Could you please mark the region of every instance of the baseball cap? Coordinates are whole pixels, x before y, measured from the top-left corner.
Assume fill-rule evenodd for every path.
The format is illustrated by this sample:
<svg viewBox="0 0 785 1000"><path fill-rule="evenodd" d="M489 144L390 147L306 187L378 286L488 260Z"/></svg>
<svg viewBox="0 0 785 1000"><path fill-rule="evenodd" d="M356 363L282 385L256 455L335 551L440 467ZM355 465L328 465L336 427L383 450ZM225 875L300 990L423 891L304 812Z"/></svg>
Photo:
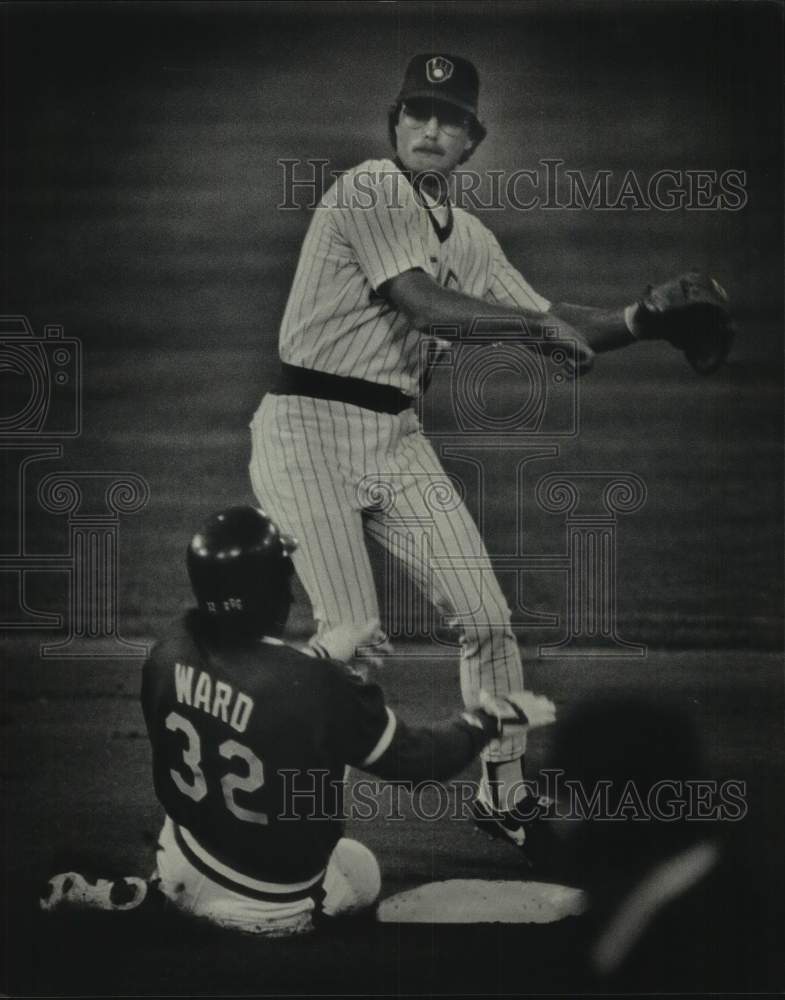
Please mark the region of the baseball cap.
<svg viewBox="0 0 785 1000"><path fill-rule="evenodd" d="M397 100L402 101L413 98L430 98L451 104L477 117L478 113L479 78L476 68L470 61L458 56L442 53L427 53L417 55L410 61Z"/></svg>

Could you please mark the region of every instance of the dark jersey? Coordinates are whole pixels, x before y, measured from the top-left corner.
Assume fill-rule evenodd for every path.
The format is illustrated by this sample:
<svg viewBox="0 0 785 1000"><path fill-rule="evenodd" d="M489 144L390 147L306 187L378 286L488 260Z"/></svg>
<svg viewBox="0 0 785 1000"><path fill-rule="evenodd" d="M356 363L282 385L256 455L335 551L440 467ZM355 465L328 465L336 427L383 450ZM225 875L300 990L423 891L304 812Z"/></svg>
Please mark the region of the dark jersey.
<svg viewBox="0 0 785 1000"><path fill-rule="evenodd" d="M191 612L174 624L153 649L143 669L142 704L153 753L155 792L171 819L186 828L201 845L223 864L260 880L282 883L303 881L321 872L342 832L342 784L346 764L362 765L384 749L383 740L390 737L396 724L377 685L364 683L342 664L309 657L288 646L265 640L232 645L215 639L203 630L198 613Z"/></svg>

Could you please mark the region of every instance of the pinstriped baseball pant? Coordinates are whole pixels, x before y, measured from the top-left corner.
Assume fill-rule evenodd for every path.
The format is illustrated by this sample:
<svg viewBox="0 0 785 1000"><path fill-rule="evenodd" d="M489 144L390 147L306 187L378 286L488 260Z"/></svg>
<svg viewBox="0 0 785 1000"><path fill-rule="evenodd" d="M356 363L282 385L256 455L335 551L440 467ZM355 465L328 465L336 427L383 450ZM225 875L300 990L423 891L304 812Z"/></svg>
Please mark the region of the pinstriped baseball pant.
<svg viewBox="0 0 785 1000"><path fill-rule="evenodd" d="M477 526L425 436L412 409L397 415L376 412L338 401L298 396L267 394L253 418L250 476L258 502L285 532L295 535L301 544L292 559L312 605L320 639L337 627L364 625L380 627L380 610L365 539L367 532L398 559L431 602L458 630L461 650L460 667L461 694L467 707L475 705L481 687L498 695L524 687L519 647L510 627L510 611L496 579ZM492 742L483 754L490 761L514 760L524 754L524 736Z"/></svg>

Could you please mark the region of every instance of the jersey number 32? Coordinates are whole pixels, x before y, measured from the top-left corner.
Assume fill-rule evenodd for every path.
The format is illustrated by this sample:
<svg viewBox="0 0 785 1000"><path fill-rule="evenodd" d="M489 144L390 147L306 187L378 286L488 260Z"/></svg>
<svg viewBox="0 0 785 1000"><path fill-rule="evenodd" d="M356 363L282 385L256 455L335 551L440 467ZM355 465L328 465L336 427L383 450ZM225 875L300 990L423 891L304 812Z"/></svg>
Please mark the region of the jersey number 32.
<svg viewBox="0 0 785 1000"><path fill-rule="evenodd" d="M222 776L220 782L226 807L238 820L263 825L268 825L267 813L247 809L239 805L235 798L235 791L253 793L264 786L264 771L262 761L247 747L231 738L219 744L218 754L229 762L239 758L247 766L247 774L243 776L229 771ZM178 770L170 769L170 775L175 785L181 793L199 803L208 793L207 780L201 767L202 759L201 741L198 732L189 720L173 710L165 719L166 730L182 733L186 738L186 744L182 752L183 762L190 773L188 781Z"/></svg>

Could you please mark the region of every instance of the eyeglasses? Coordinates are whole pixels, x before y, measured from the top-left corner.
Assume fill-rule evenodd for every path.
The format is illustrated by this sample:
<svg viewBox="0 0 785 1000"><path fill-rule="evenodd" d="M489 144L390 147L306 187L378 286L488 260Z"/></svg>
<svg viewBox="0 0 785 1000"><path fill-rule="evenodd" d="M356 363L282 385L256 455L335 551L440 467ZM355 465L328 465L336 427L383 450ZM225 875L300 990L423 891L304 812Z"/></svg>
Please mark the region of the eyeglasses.
<svg viewBox="0 0 785 1000"><path fill-rule="evenodd" d="M427 98L414 98L402 104L402 122L406 127L414 129L424 127L433 117L437 118L441 130L446 134L452 136L458 135L461 130L468 128L471 122L471 117L461 109L448 103L436 102Z"/></svg>

